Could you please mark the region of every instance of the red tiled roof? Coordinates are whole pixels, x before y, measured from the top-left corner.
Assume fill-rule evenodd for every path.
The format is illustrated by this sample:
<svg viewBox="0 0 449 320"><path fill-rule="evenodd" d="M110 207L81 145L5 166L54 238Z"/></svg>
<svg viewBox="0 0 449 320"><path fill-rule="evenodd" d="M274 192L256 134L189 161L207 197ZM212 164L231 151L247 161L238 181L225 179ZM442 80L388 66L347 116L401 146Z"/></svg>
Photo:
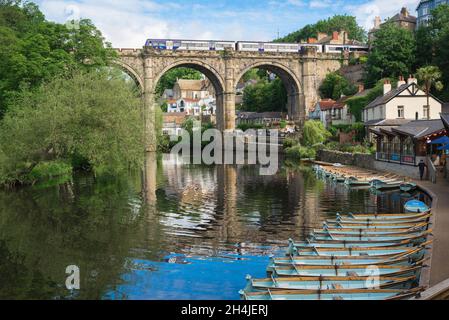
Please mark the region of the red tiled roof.
<svg viewBox="0 0 449 320"><path fill-rule="evenodd" d="M331 99L324 99L319 101L321 111L322 110L326 110L331 109L336 102L337 101L335 101Z"/></svg>

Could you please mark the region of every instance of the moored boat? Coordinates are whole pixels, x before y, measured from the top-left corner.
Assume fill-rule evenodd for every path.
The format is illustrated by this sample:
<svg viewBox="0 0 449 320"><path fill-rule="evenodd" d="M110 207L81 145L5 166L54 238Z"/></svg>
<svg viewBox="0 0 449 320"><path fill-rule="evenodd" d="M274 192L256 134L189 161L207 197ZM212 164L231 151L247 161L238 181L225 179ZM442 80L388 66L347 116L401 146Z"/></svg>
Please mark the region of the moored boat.
<svg viewBox="0 0 449 320"><path fill-rule="evenodd" d="M381 289L410 289L411 285L416 279L414 276L397 278L393 277L379 277L377 280L372 277L350 277L352 276L340 277L335 276L327 277L273 277L262 279L254 279L250 276L246 276L247 284L244 290L246 292L253 292L267 290L333 290L337 289L341 290L362 289L376 288Z"/></svg>
<svg viewBox="0 0 449 320"><path fill-rule="evenodd" d="M259 292L246 292L243 290L239 291L242 299L247 300L382 300L401 299L415 295L422 291L422 287L409 290L391 289L364 289L342 290L293 290L283 290L275 291L267 290Z"/></svg>
<svg viewBox="0 0 449 320"><path fill-rule="evenodd" d="M277 266L267 269L267 274L279 277L290 277L294 276L303 277L350 276L368 276L370 275L395 277L400 276L418 276L422 268L422 265L406 266L395 266L383 265L373 266L369 268L365 266L340 266L336 265L330 266L298 266L293 265L289 266Z"/></svg>
<svg viewBox="0 0 449 320"><path fill-rule="evenodd" d="M417 188L417 184L412 182L405 182L400 185L400 190L407 193L416 189Z"/></svg>
<svg viewBox="0 0 449 320"><path fill-rule="evenodd" d="M420 213L429 211L430 209L424 202L416 200L409 200L404 206L405 210L408 212Z"/></svg>

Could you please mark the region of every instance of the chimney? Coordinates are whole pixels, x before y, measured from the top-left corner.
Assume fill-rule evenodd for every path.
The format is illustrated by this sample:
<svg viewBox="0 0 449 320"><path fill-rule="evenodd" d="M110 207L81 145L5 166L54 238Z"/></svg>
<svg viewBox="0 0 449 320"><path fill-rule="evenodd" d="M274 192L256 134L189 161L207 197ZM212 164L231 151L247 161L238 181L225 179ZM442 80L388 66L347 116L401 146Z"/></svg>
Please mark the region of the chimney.
<svg viewBox="0 0 449 320"><path fill-rule="evenodd" d="M410 75L407 82L409 84L413 83L417 84L417 79L412 75Z"/></svg>
<svg viewBox="0 0 449 320"><path fill-rule="evenodd" d="M388 79L384 81L384 86L383 91L384 95L388 94L392 89L392 84L391 86L390 79L389 81Z"/></svg>
<svg viewBox="0 0 449 320"><path fill-rule="evenodd" d="M364 89L364 84L359 84L358 87L358 93L359 93L363 92L365 88Z"/></svg>
<svg viewBox="0 0 449 320"><path fill-rule="evenodd" d="M374 20L374 29L379 29L381 24L382 23L381 18L380 16L376 16Z"/></svg>
<svg viewBox="0 0 449 320"><path fill-rule="evenodd" d="M317 36L317 40L320 41L328 36L327 34L322 32L318 32Z"/></svg>
<svg viewBox="0 0 449 320"><path fill-rule="evenodd" d="M334 31L332 34L332 40L337 41L339 38L339 33L338 31Z"/></svg>
<svg viewBox="0 0 449 320"><path fill-rule="evenodd" d="M401 87L401 86L406 84L406 82L403 76L400 76L398 81L397 86L398 88Z"/></svg>
<svg viewBox="0 0 449 320"><path fill-rule="evenodd" d="M402 15L406 17L410 16L409 15L409 13L406 7L402 7L401 12Z"/></svg>

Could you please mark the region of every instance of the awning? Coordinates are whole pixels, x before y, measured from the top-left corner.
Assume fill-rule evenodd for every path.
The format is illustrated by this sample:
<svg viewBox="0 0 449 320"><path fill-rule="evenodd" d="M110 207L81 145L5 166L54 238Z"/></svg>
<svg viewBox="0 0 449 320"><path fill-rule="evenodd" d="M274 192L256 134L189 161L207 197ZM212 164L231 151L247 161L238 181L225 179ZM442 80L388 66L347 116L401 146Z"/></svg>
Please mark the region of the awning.
<svg viewBox="0 0 449 320"><path fill-rule="evenodd" d="M449 144L446 144L446 145L438 147L437 150L449 150Z"/></svg>
<svg viewBox="0 0 449 320"><path fill-rule="evenodd" d="M449 137L445 136L441 137L430 142L428 143L431 144L449 144Z"/></svg>

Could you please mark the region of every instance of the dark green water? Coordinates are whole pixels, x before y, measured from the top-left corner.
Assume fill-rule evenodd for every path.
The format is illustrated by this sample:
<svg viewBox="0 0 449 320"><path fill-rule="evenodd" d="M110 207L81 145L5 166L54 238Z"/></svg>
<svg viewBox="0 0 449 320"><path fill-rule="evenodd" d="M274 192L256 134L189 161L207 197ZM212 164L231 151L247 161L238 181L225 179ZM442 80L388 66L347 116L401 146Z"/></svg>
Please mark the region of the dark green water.
<svg viewBox="0 0 449 320"><path fill-rule="evenodd" d="M0 191L0 299L239 299L238 290L245 287L245 274L263 278L270 255L282 254L288 238L301 239L313 228L320 227L323 220L341 211L364 212L400 212L407 198L397 193L373 194L365 190L349 190L343 185L337 185L317 179L311 168L284 164L276 176L260 176L257 166L194 166L177 164L174 158L165 155L164 158L149 160L144 173L120 177L95 179L91 176L76 175L72 182L52 187L34 187L12 192ZM76 265L80 268L81 290L69 291L65 286L67 265Z"/></svg>

